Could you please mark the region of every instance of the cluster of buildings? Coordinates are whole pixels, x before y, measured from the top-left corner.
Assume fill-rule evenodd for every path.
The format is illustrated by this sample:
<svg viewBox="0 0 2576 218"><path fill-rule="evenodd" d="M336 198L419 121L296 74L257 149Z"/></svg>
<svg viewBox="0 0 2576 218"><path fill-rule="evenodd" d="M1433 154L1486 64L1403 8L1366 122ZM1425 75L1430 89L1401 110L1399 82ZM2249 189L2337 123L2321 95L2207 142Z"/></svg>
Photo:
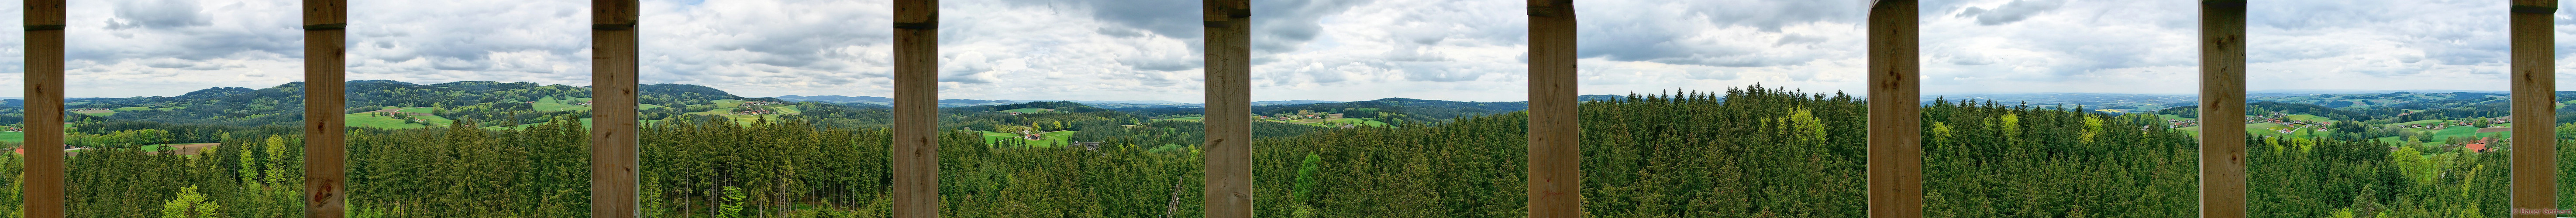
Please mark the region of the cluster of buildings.
<svg viewBox="0 0 2576 218"><path fill-rule="evenodd" d="M1338 113L1332 113L1316 112L1305 110L1301 110L1295 113L1288 113L1278 114L1271 116L1255 116L1264 119L1279 119L1283 120L1304 119L1339 119L1344 118L1344 114Z"/></svg>
<svg viewBox="0 0 2576 218"><path fill-rule="evenodd" d="M2510 116L2487 118L2472 118L2449 122L2439 122L2432 124L2413 124L2399 126L2403 128L2428 128L2431 130L2441 130L2451 126L2473 126L2480 123L2491 124L2506 124L2510 123Z"/></svg>
<svg viewBox="0 0 2576 218"><path fill-rule="evenodd" d="M737 115L769 115L780 114L782 113L773 110L763 109L739 109L730 114Z"/></svg>
<svg viewBox="0 0 2576 218"><path fill-rule="evenodd" d="M2287 115L2280 112L2274 112L2266 115L2258 116L2249 116L2246 123L2270 123L2284 126L2285 128L2276 129L2277 133L2288 134L2294 130L2300 128L2313 127L2321 125L2331 125L2333 121L2318 121L2300 120L2284 119Z"/></svg>
<svg viewBox="0 0 2576 218"><path fill-rule="evenodd" d="M2464 144L2464 151L2482 153L2489 150L2487 145L2498 141L2491 137L2481 137Z"/></svg>
<svg viewBox="0 0 2576 218"><path fill-rule="evenodd" d="M1035 131L1026 130L1022 130L1019 134L1020 134L1019 138L1026 140L1040 140L1044 139L1044 133Z"/></svg>
<svg viewBox="0 0 2576 218"><path fill-rule="evenodd" d="M2199 124L2197 120L2190 120L2170 119L2165 120L2168 124L2169 128L2178 128L2198 126Z"/></svg>

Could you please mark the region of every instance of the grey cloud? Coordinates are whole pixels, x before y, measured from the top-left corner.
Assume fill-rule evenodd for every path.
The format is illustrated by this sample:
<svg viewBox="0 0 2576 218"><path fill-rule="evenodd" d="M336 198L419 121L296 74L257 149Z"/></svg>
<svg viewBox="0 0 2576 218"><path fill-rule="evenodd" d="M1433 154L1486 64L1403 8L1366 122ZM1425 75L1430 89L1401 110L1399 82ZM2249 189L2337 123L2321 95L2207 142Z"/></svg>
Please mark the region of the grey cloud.
<svg viewBox="0 0 2576 218"><path fill-rule="evenodd" d="M431 64L434 69L445 70L465 71L484 70L488 65L483 63L486 61L470 60L459 58L437 58L432 60Z"/></svg>
<svg viewBox="0 0 2576 218"><path fill-rule="evenodd" d="M1766 32L1780 32L1780 28L1791 25L1818 22L1857 23L1866 17L1869 1L1851 0L1780 1L1774 0L1722 0L1689 4L1668 4L1662 1L1597 1L1577 3L1578 14L1589 15L1578 21L1579 56L1589 58L1605 58L1617 61L1648 61L1672 64L1697 64L1717 66L1770 66L1789 63L1803 63L1816 56L1784 57L1762 57L1750 56L1764 48L1709 48L1675 45L1673 41L1701 30L1703 25L1750 27ZM1811 36L1792 36L1775 41L1774 46L1802 43L1822 43L1824 39Z"/></svg>
<svg viewBox="0 0 2576 218"><path fill-rule="evenodd" d="M158 68L180 68L193 67L197 65L195 64L186 62L172 61L151 61L142 64L147 67Z"/></svg>
<svg viewBox="0 0 2576 218"><path fill-rule="evenodd" d="M1950 63L1958 65L1966 65L1970 66L1981 65L1985 65L1994 63L1994 60L1981 55L1960 53L1962 54L1954 54L1948 55L1942 58L1948 59Z"/></svg>
<svg viewBox="0 0 2576 218"><path fill-rule="evenodd" d="M1415 81L1438 82L1451 82L1475 80L1482 77L1487 72L1467 72L1459 69L1442 66L1436 66L1432 64L1408 64L1395 67L1401 70L1405 79Z"/></svg>
<svg viewBox="0 0 2576 218"><path fill-rule="evenodd" d="M1179 71L1200 68L1199 59L1186 59L1164 58L1142 57L1129 56L1116 59L1118 63L1129 66L1134 69L1140 70L1163 71Z"/></svg>
<svg viewBox="0 0 2576 218"><path fill-rule="evenodd" d="M1963 18L1974 17L1979 25L1998 25L2021 21L2037 14L2055 10L2061 7L2065 2L2061 0L2015 0L1990 10L1976 7L1969 7L1963 10L1958 16Z"/></svg>
<svg viewBox="0 0 2576 218"><path fill-rule="evenodd" d="M1726 71L1711 71L1709 72L1689 72L1683 73L1687 78L1709 80L1731 80L1740 78L1739 73Z"/></svg>
<svg viewBox="0 0 2576 218"><path fill-rule="evenodd" d="M1137 29L1125 28L1114 28L1102 27L1095 30L1096 33L1116 37L1128 38L1145 36L1143 32Z"/></svg>
<svg viewBox="0 0 2576 218"><path fill-rule="evenodd" d="M1304 44L1313 40L1321 31L1320 21L1324 16L1341 13L1365 1L1349 0L1286 0L1282 1L1253 1L1253 47L1258 52L1272 53L1291 52L1301 49Z"/></svg>
<svg viewBox="0 0 2576 218"><path fill-rule="evenodd" d="M1009 0L1018 5L1039 6L1052 8L1071 7L1088 9L1093 18L1130 27L1144 30L1168 37L1187 39L1198 39L1202 32L1202 9L1199 1L1185 0L1129 0L1095 1L1022 0L1021 0Z"/></svg>
<svg viewBox="0 0 2576 218"><path fill-rule="evenodd" d="M992 83L995 81L983 79L980 77L973 77L974 74L967 74L969 75L949 76L944 76L939 78L938 82L955 82L967 84L987 84Z"/></svg>
<svg viewBox="0 0 2576 218"><path fill-rule="evenodd" d="M211 24L210 17L200 13L201 8L196 1L184 0L144 0L140 1L116 1L115 18L109 20L109 29L113 30L139 28L154 28L158 29L205 26Z"/></svg>
<svg viewBox="0 0 2576 218"><path fill-rule="evenodd" d="M1827 38L1822 37L1797 34L1786 34L1775 42L1772 46L1780 46L1796 44L1812 44L1821 43L1827 41Z"/></svg>
<svg viewBox="0 0 2576 218"><path fill-rule="evenodd" d="M2248 56L2259 63L2310 60L2323 60L2329 62L2355 62L2369 60L2381 60L2397 62L2392 66L2358 63L2341 71L2381 77L2404 77L2439 69L2466 69L2473 73L2493 71L2509 59L2510 44L2506 33L2507 17L2495 15L2506 13L2504 5L2470 1L2420 1L2353 0L2349 1L2256 1L2249 4L2249 34L2255 39ZM2283 37L2288 39L2262 40L2266 35ZM2561 55L2569 54L2571 50L2559 49ZM2402 52L2418 52L2422 54L2406 54Z"/></svg>
<svg viewBox="0 0 2576 218"><path fill-rule="evenodd" d="M1454 60L1434 51L1431 51L1427 48L1417 45L1411 45L1407 46L1401 46L1395 49L1391 49L1381 54L1379 59L1387 61L1406 62L1446 62Z"/></svg>

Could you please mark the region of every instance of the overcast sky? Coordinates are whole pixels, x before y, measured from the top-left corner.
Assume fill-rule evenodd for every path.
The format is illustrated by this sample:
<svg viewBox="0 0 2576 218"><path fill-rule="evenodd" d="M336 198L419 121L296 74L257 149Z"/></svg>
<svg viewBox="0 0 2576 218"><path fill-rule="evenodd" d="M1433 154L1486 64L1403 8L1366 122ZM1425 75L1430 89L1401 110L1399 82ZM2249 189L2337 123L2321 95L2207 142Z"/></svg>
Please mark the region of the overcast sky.
<svg viewBox="0 0 2576 218"><path fill-rule="evenodd" d="M1476 101L1525 101L1526 17L1522 0L1260 0L1254 4L1255 100L1364 100L1391 97ZM1198 0L946 0L941 3L942 98L1200 101L1201 50ZM1618 94L1678 89L1713 90L1755 84L1819 91L1858 90L1863 84L1866 0L1580 0L1582 94ZM2082 92L2188 94L2196 90L2196 1L2024 0L1924 1L1921 12L1926 93ZM2310 0L2254 2L2250 7L2251 89L2504 89L2506 4L2492 0ZM716 0L644 0L642 30L643 82L708 85L746 96L813 95L887 96L890 85L890 9L886 1ZM302 36L296 3L291 0L103 0L72 2L68 34L69 95L77 97L169 96L210 87L265 87L301 80ZM442 1L352 1L348 33L350 79L386 79L422 83L480 80L586 85L590 69L588 0L446 0ZM23 71L23 31L0 31L0 74ZM2560 15L2559 41L2576 46L2576 20ZM22 77L0 77L0 96L18 96ZM2576 73L2576 49L2559 49L2561 72ZM0 25L19 25L20 7L0 7Z"/></svg>

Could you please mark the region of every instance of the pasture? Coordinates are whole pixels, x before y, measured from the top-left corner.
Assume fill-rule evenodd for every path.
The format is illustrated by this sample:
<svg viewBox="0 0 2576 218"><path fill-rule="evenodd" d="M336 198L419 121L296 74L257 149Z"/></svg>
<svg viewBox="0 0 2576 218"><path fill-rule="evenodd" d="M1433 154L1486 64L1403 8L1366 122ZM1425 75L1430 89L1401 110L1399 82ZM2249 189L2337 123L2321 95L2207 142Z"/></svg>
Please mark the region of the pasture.
<svg viewBox="0 0 2576 218"><path fill-rule="evenodd" d="M1014 133L1009 133L986 131L978 131L983 137L988 145L997 145L1004 140L1021 140L1027 142L1029 146L1038 147L1052 147L1056 146L1060 143L1068 144L1073 142L1065 139L1078 131L1058 131L1041 133L1045 139L1037 140L1026 140L1017 138L1018 134Z"/></svg>

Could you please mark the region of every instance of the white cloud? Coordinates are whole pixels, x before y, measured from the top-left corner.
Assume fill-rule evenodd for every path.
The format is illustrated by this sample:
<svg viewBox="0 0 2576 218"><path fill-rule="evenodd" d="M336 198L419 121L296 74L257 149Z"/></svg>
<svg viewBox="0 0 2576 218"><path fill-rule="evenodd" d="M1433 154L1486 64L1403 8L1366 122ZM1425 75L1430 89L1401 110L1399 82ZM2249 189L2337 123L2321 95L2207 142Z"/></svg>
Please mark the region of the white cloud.
<svg viewBox="0 0 2576 218"><path fill-rule="evenodd" d="M1260 1L1255 10L1255 100L1361 100L1391 97L1481 101L1518 101L1525 98L1525 0L1317 1ZM1095 1L951 0L942 3L940 70L944 98L1199 101L1201 71L1197 1L1180 0ZM1757 84L1815 91L1859 90L1864 81L1866 0L1720 0L1698 1L1594 0L1578 4L1582 94L1648 93L1672 89L1713 90ZM2025 0L1925 1L1922 8L1924 87L1928 93L2015 92L2192 93L2198 62L2197 4L2185 1ZM806 95L888 95L891 55L888 1L756 0L717 1L647 0L642 24L643 82L708 85L747 96ZM2256 1L2250 8L2252 89L2501 89L2506 53L2503 4L2470 0ZM118 0L73 3L68 45L72 96L166 96L213 86L265 87L301 79L302 34L295 0ZM388 79L425 83L477 80L587 85L590 65L587 0L456 0L452 1L353 1L348 35L351 79ZM0 30L0 72L22 72L23 34ZM2561 68L2576 69L2576 44L2560 48ZM0 95L16 95L20 77L0 77ZM2560 28L2560 41L2576 40L2576 31ZM0 16L17 16L19 7L0 7ZM2560 25L2576 25L2576 18L2560 15Z"/></svg>

